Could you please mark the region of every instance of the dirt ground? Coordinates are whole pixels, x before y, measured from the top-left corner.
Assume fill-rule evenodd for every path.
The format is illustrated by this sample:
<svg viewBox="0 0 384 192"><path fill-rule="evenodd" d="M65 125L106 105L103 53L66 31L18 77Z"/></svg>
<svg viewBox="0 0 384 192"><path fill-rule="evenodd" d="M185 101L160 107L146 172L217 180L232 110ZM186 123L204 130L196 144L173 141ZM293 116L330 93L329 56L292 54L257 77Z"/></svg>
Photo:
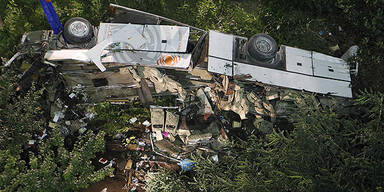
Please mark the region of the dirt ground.
<svg viewBox="0 0 384 192"><path fill-rule="evenodd" d="M120 180L108 177L105 178L105 179L101 181L91 185L87 189L82 191L83 192L127 192L128 190L121 189L124 187L125 182L124 180Z"/></svg>

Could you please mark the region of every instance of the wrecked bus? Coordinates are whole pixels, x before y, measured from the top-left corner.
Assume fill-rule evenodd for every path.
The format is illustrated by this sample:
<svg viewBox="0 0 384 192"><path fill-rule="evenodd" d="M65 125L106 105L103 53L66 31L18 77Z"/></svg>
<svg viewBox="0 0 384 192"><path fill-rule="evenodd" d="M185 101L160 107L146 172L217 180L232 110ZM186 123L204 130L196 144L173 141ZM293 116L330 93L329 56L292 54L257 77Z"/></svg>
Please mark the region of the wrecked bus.
<svg viewBox="0 0 384 192"><path fill-rule="evenodd" d="M143 74L135 75L129 67L135 66L152 67L176 71L180 74L175 77L177 82L182 82L184 78L197 78L190 71L198 70L208 73L225 75L235 78L241 76L244 80L257 82L269 85L348 98L352 98L351 79L351 69L347 61L348 57L342 59L319 53L283 45L279 47L273 38L265 34L257 34L249 38L213 31L207 31L160 16L117 5L111 3L110 8L113 15L107 23L102 23L98 26L92 26L89 21L82 18L71 18L65 23L63 32L55 34L50 30L37 31L25 33L21 41L20 51L5 64L10 65L15 59L32 53L41 57L42 63L56 68L63 75L67 87L83 86L92 97L92 101L101 101L107 98L123 98L138 95L137 89L142 87L137 83ZM147 81L149 90L155 92L154 82ZM24 73L30 74L39 67L32 67ZM355 46L349 55L353 56L358 51ZM156 74L160 78L161 74Z"/></svg>

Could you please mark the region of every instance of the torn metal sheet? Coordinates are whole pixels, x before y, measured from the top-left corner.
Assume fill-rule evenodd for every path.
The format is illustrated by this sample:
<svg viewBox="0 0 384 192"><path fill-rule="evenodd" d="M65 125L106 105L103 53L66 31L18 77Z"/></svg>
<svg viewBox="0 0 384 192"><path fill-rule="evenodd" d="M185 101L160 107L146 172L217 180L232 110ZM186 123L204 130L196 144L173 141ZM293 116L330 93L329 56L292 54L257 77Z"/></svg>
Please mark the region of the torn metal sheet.
<svg viewBox="0 0 384 192"><path fill-rule="evenodd" d="M248 113L249 109L249 107L246 99L245 98L244 93L244 89L239 87L240 86L235 85L235 96L234 101L232 104L231 110L238 114L239 114L240 117L243 121L243 119L247 119L246 114Z"/></svg>
<svg viewBox="0 0 384 192"><path fill-rule="evenodd" d="M214 114L214 112L210 103L208 99L203 90L204 89L199 89L196 94L196 95L199 99L202 105L202 106L199 111L198 113L205 116L209 116L213 114Z"/></svg>
<svg viewBox="0 0 384 192"><path fill-rule="evenodd" d="M69 88L74 88L81 84L82 89L89 97L88 102L97 102L104 101L111 98L118 99L126 98L137 97L137 89L141 87L131 73L130 67L119 68L113 71L99 72L93 72L89 70L71 70L72 67L69 67L69 64L64 64L61 69L64 77L66 86ZM152 83L147 81L149 90L154 93L154 87ZM80 66L81 68L87 66ZM66 68L65 70L62 68Z"/></svg>
<svg viewBox="0 0 384 192"><path fill-rule="evenodd" d="M50 61L68 61L66 60L78 61L86 63L88 63L91 61L89 57L86 55L87 49L64 49L60 50L48 50L44 56L44 59Z"/></svg>
<svg viewBox="0 0 384 192"><path fill-rule="evenodd" d="M264 115L268 114L266 113L262 103L262 100L258 97L252 92L248 94L247 93L247 98L249 102L253 104L254 108L253 108L258 115ZM252 111L252 107L250 110Z"/></svg>
<svg viewBox="0 0 384 192"><path fill-rule="evenodd" d="M19 52L17 52L10 60L6 62L5 67L6 67L10 66L15 59L21 55L23 55Z"/></svg>
<svg viewBox="0 0 384 192"><path fill-rule="evenodd" d="M244 94L244 89L236 85L233 93L229 95L228 95L226 100L220 100L220 101L218 105L220 109L227 111L231 110L239 115L242 120L245 119L247 119L246 115L249 111L248 100L247 102L246 97Z"/></svg>
<svg viewBox="0 0 384 192"><path fill-rule="evenodd" d="M150 90L148 85L146 79L142 78L140 82L140 88L137 90L139 98L142 104L147 105L149 105L153 103L153 99L152 95L151 90Z"/></svg>
<svg viewBox="0 0 384 192"><path fill-rule="evenodd" d="M201 134L194 134L187 137L187 144L190 145L195 145L201 143L207 143L212 137L212 133L205 133Z"/></svg>
<svg viewBox="0 0 384 192"><path fill-rule="evenodd" d="M183 100L186 98L186 94L187 94L185 90L180 83L179 83L165 75L162 74L158 69L149 67L144 67L142 71L141 72L143 73L144 77L149 79L154 85L155 87L156 93L160 93L166 91L168 91L172 93L177 93L180 99Z"/></svg>
<svg viewBox="0 0 384 192"><path fill-rule="evenodd" d="M181 149L169 141L167 140L163 140L159 141L156 141L154 144L159 150L163 152L167 152L170 156L174 158L178 158L179 154L183 151Z"/></svg>
<svg viewBox="0 0 384 192"><path fill-rule="evenodd" d="M131 73L132 76L135 81L139 82L141 81L141 77L137 74L136 70L132 67L127 67L125 68L121 68L119 69L121 73L129 73L127 72Z"/></svg>
<svg viewBox="0 0 384 192"><path fill-rule="evenodd" d="M160 93L165 91L167 90L166 83L164 79L164 75L158 70L154 68L145 67L143 71L142 72L145 78L149 79L152 83L154 83L155 88L156 92L156 93Z"/></svg>

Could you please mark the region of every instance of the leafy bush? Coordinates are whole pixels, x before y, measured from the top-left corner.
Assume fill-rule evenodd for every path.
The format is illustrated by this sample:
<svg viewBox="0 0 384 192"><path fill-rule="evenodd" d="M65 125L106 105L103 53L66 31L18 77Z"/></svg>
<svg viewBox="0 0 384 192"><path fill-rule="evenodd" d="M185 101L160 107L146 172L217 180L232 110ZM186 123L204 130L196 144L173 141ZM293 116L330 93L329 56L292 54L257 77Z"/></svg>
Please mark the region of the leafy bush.
<svg viewBox="0 0 384 192"><path fill-rule="evenodd" d="M324 1L316 0L283 2L272 0L273 1L260 0L256 10L265 17L261 17L262 25L266 26L266 31L270 32L280 43L297 46L303 48L322 52L339 56L344 52L352 45L356 44L361 48L357 60L360 65L358 77L354 83L355 90L369 88L380 91L384 90L382 86L384 79L381 73L384 69L382 64L384 61L384 35L382 32L384 25L384 2L380 1L358 1L350 0ZM314 30L308 30L308 25L314 21L322 21L323 24L316 26ZM342 50L335 53L330 51L328 47L336 45L337 43ZM324 35L319 35L319 31L326 32L330 32L332 36Z"/></svg>
<svg viewBox="0 0 384 192"><path fill-rule="evenodd" d="M186 182L182 179L186 177L185 176L177 174L178 173L161 170L159 172L155 172L149 173L147 181L148 182L146 188L145 188L147 192L167 192L171 191L180 192L185 192L190 191L187 186Z"/></svg>
<svg viewBox="0 0 384 192"><path fill-rule="evenodd" d="M92 122L97 128L106 132L108 136L112 136L118 133L139 130L135 126L130 123L130 118L136 118L139 120L135 124L142 122L146 120L150 120L150 113L148 109L144 108L137 102L133 103L130 103L126 105L118 106L120 105L113 105L109 103L102 103L96 106L95 107L95 111L96 115Z"/></svg>
<svg viewBox="0 0 384 192"><path fill-rule="evenodd" d="M3 18L4 26L0 30L0 41L2 42L0 45L0 56L5 57L9 57L15 53L15 45L18 44L21 37L24 32L37 30L50 29L48 22L46 21L44 13L39 2L37 1L27 1L23 0L19 1L14 0L10 0L0 4L0 18ZM99 24L99 22L106 18L108 12L108 8L109 1L105 0L61 0L52 2L63 24L68 19L72 17L83 17L95 24Z"/></svg>
<svg viewBox="0 0 384 192"><path fill-rule="evenodd" d="M197 168L186 176L164 172L157 174L148 186L155 191L352 191L382 191L384 177L383 150L383 94L379 93L365 92L357 98L355 108L350 109L360 114L339 114L334 111L321 108L313 97L299 97L296 110L293 116L295 129L289 133L276 131L264 138L250 137L247 141L239 142L231 150L231 156L220 159L219 164L207 159L196 157ZM359 75L354 85L357 89L369 87L377 91L383 91L384 78L381 73L384 69L384 36L382 32L384 24L384 3L380 1L326 0L290 1L264 0L235 2L223 0L147 0L114 1L115 3L169 17L206 30L211 29L246 36L261 32L268 33L280 43L339 56L351 45L358 44L361 50L356 60L360 65ZM34 190L52 191L56 187L69 191L84 187L89 183L101 178L105 172L101 171L95 177L91 174L92 166L88 163L95 151L102 151L102 135L86 135L71 153L62 146L62 138L56 133L39 148L39 155L29 154L30 159L29 164L20 157L21 148L33 132L41 131L44 126L37 104L38 93L31 92L23 99L14 96L12 75L2 74L0 79L1 113L0 125L4 129L0 135L0 176L0 190ZM23 33L30 30L49 29L39 4L31 1L22 1L10 0L0 5L0 16L5 24L0 30L0 55L8 57L15 51L14 47ZM62 21L74 16L82 16L96 24L107 16L106 5L111 1L103 0L63 0L53 2ZM110 106L101 104L99 118L111 124L107 126L121 128L130 116L123 116L128 110L113 110L108 117ZM335 52L330 51L329 46L340 45L341 51ZM82 161L86 166L79 168Z"/></svg>
<svg viewBox="0 0 384 192"><path fill-rule="evenodd" d="M296 103L297 108L291 113L295 128L289 133L281 131L278 128L264 139L252 136L246 141L240 141L234 146L230 148L230 156L222 156L218 163L199 157L195 159L197 163L193 172L189 173L189 178L171 173L158 175L157 182L149 183L151 188L157 188L167 180L176 180L181 184L180 178L184 180L183 185L187 184L186 191L382 191L384 175L383 152L383 116L382 112L384 98L382 94L366 92L357 99L352 110L365 109L369 112L362 116L353 117L337 113L330 109L323 109L313 96L298 96Z"/></svg>
<svg viewBox="0 0 384 192"><path fill-rule="evenodd" d="M0 80L0 126L2 130L0 134L0 191L72 191L87 187L91 183L97 182L105 177L111 170L106 168L96 171L91 161L96 157L95 154L104 151L104 133L93 134L90 130L86 135L80 136L72 151L64 147L64 137L61 136L60 127L55 128L48 132L48 138L41 141L37 140L36 146L28 147L28 141L36 139L34 135L41 133L47 128L46 122L44 105L42 105L41 100L43 93L42 89L32 88L25 96L15 92L16 87L15 78L16 75L1 71Z"/></svg>

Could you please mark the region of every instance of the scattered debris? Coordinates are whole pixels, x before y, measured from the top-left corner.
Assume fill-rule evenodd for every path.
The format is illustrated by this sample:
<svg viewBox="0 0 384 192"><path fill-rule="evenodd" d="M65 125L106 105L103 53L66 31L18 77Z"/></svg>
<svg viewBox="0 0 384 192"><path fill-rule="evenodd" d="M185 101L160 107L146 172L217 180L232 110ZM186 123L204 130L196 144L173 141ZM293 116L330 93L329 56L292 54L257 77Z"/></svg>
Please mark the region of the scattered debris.
<svg viewBox="0 0 384 192"><path fill-rule="evenodd" d="M147 121L145 121L141 124L147 127L151 125L151 123L150 122L146 120Z"/></svg>
<svg viewBox="0 0 384 192"><path fill-rule="evenodd" d="M134 124L138 119L135 117L134 117L129 120L130 124Z"/></svg>
<svg viewBox="0 0 384 192"><path fill-rule="evenodd" d="M162 74L158 69L149 67L139 67L138 70L140 74L142 73L144 77L148 79L153 83L155 87L156 93L160 93L166 91L168 91L172 93L177 93L180 99L184 100L186 97L186 92L180 83L179 83L165 75Z"/></svg>
<svg viewBox="0 0 384 192"><path fill-rule="evenodd" d="M146 81L146 79L142 78L140 81L140 89L138 89L138 95L140 100L143 105L148 105L153 104L153 99L151 91Z"/></svg>
<svg viewBox="0 0 384 192"><path fill-rule="evenodd" d="M161 131L162 132L164 129L164 113L163 109L155 108L151 108L151 117L152 131L156 134L156 138L157 140L161 140L163 139Z"/></svg>
<svg viewBox="0 0 384 192"><path fill-rule="evenodd" d="M241 128L241 120L240 122L238 121L233 121L232 127L235 128Z"/></svg>
<svg viewBox="0 0 384 192"><path fill-rule="evenodd" d="M72 93L68 96L72 99L77 95L74 93Z"/></svg>
<svg viewBox="0 0 384 192"><path fill-rule="evenodd" d="M214 64L215 58L207 54L208 44L213 38L223 34L211 31L212 38L208 40L206 31L196 30L202 34L193 51L178 53L179 57L168 56L160 50L130 50L126 40L115 46L109 42L115 39L122 40L117 34L134 34L138 32L129 28L141 26L109 23L100 25L103 33L99 33L103 38L95 38L81 49L72 49L53 40L51 33L39 32L39 36L48 35L44 39L54 45L53 41L58 44L46 50L44 58L51 68L60 70L59 77L47 89L51 121L46 129L27 142L24 146L34 147L44 140L52 129L60 131L66 139L66 145L71 145L71 140L85 134L90 130L99 131L106 127L98 126L106 122L97 122L97 112L93 109L101 101L107 101L113 104L126 104L132 102L140 103L145 110L146 115L140 114L129 115L124 120L123 131L106 136L106 152L97 157L100 166L108 166L116 168L111 176L125 180L123 189L143 191L147 174L162 168L174 171L192 171L196 163L192 160L194 155L200 155L217 163L221 160L233 138L257 134L264 135L272 133L274 126L280 119L289 120L289 111L293 101L297 102L294 90L280 88L255 81L260 78L250 74L247 67L234 67L227 70L228 65L212 69L213 64L223 65L219 61ZM182 31L183 50L187 48L190 28L197 29L184 24L178 30ZM156 99L169 95L177 98L163 106L155 106ZM337 107L337 101L321 96L320 103L325 107ZM174 42L169 42L174 36L164 36L165 39L158 42L149 42L157 45L169 43L164 49L171 49ZM144 35L135 36L137 41L129 40L136 45L148 46ZM358 47L353 46L342 58L346 60L356 54ZM141 51L153 53L159 59L154 66L148 55L142 55ZM100 48L105 48L101 61L97 61L95 51ZM182 69L177 69L171 65L183 64L186 60L191 61ZM119 28L110 35L103 26ZM6 64L9 65L24 53L19 52ZM128 56L147 64L128 62ZM153 30L162 32L161 25L153 25ZM24 38L30 43L32 33L27 33ZM284 47L289 51L299 54L296 48ZM349 97L349 87L346 92L338 95ZM295 62L295 67L299 66L298 71L303 64ZM334 51L340 49L337 45L330 49ZM272 79L280 85L283 81ZM312 62L324 57L317 56ZM89 64L91 59L97 66ZM105 47L95 43L102 42ZM282 70L273 70L280 74ZM146 26L142 30L152 27ZM167 25L162 25L170 30ZM65 59L70 56L71 60ZM99 69L105 72L100 73ZM229 38L232 42L234 38ZM120 50L125 45L124 49Z"/></svg>
<svg viewBox="0 0 384 192"><path fill-rule="evenodd" d="M212 137L212 133L205 133L203 134L194 134L187 137L187 144L190 145L194 145L202 143L206 143L205 144L209 142L209 141Z"/></svg>
<svg viewBox="0 0 384 192"><path fill-rule="evenodd" d="M100 158L99 161L101 164L105 164L109 162L108 161L106 158Z"/></svg>
<svg viewBox="0 0 384 192"><path fill-rule="evenodd" d="M196 96L198 97L202 105L200 109L199 114L203 115L205 118L203 119L207 119L210 115L214 114L212 107L209 102L207 97L203 89L199 89L197 92Z"/></svg>
<svg viewBox="0 0 384 192"><path fill-rule="evenodd" d="M169 111L166 111L166 115L165 128L165 132L175 135L176 134L176 130L178 126L179 119L179 115L176 114Z"/></svg>
<svg viewBox="0 0 384 192"><path fill-rule="evenodd" d="M275 91L271 91L267 92L266 96L266 100L271 101L269 100L274 100L279 98L279 93Z"/></svg>
<svg viewBox="0 0 384 192"><path fill-rule="evenodd" d="M162 140L160 141L156 141L154 144L160 151L168 153L171 157L176 158L178 158L179 154L183 151L181 149L169 141L167 140Z"/></svg>
<svg viewBox="0 0 384 192"><path fill-rule="evenodd" d="M55 115L53 119L53 122L57 123L58 122L60 118L64 118L64 114L61 112L55 112Z"/></svg>
<svg viewBox="0 0 384 192"><path fill-rule="evenodd" d="M335 45L328 48L333 52L337 52L336 51L340 50L340 48L338 44Z"/></svg>
<svg viewBox="0 0 384 192"><path fill-rule="evenodd" d="M33 146L35 145L36 141L34 140L29 140L28 143L28 145L32 147Z"/></svg>
<svg viewBox="0 0 384 192"><path fill-rule="evenodd" d="M180 165L180 166L183 172L184 171L188 171L192 170L195 165L195 164L192 160L188 159L185 159L183 160L177 164Z"/></svg>
<svg viewBox="0 0 384 192"><path fill-rule="evenodd" d="M213 162L218 162L219 161L219 157L216 153L216 155L211 156L211 160L215 161Z"/></svg>

